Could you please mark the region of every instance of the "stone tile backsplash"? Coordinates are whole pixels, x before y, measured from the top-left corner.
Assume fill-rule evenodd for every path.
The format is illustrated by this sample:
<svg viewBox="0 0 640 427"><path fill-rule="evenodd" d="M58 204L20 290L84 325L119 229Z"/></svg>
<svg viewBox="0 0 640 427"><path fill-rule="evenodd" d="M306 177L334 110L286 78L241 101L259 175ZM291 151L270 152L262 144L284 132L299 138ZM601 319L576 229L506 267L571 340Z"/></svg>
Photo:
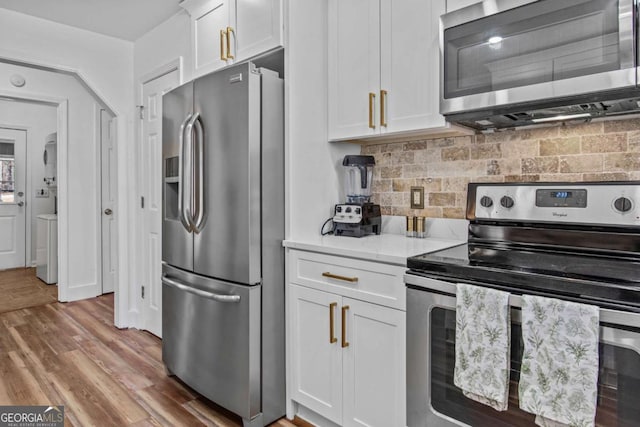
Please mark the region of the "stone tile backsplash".
<svg viewBox="0 0 640 427"><path fill-rule="evenodd" d="M411 215L435 218L465 218L465 212L467 183L472 182L565 181L569 182L590 181L640 180L640 118L584 124L567 124L559 126L506 131L493 134L364 145L361 152L375 156L376 162L373 183L373 201L381 205L383 215ZM418 210L410 209L410 186L422 186L425 190L425 208Z"/></svg>

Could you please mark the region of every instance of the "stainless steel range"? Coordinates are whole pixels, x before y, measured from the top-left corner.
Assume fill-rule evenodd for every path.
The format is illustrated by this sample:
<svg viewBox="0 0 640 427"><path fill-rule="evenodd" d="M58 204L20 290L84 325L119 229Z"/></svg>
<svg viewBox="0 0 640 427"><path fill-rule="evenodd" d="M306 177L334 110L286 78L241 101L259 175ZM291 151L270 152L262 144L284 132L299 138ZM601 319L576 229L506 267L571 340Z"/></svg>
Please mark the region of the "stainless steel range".
<svg viewBox="0 0 640 427"><path fill-rule="evenodd" d="M520 295L527 294L552 297L600 306L599 380L596 426L640 426L640 407L637 396L640 385L640 182L583 183L468 184L467 217L470 221L468 244L407 259L409 270L405 276L407 287L407 394L408 426L534 426L534 416L518 408L517 391L522 353ZM509 409L501 413L466 398L453 382L456 315L456 283L465 283L505 290L511 293L511 361Z"/></svg>

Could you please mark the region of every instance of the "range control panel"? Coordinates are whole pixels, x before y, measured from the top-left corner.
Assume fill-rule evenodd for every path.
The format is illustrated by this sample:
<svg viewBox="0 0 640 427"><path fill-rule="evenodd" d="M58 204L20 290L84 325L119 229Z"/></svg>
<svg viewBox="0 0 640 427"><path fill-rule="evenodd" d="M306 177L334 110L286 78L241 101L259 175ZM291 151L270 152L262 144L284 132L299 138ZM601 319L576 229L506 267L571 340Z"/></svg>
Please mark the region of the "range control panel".
<svg viewBox="0 0 640 427"><path fill-rule="evenodd" d="M587 190L585 189L570 190L566 189L538 189L536 192L536 206L541 207L566 207L587 208Z"/></svg>
<svg viewBox="0 0 640 427"><path fill-rule="evenodd" d="M467 204L467 218L471 220L476 219L486 219L512 221L551 222L625 226L640 226L640 182L604 182L600 183L525 183L519 184L485 183L470 183Z"/></svg>

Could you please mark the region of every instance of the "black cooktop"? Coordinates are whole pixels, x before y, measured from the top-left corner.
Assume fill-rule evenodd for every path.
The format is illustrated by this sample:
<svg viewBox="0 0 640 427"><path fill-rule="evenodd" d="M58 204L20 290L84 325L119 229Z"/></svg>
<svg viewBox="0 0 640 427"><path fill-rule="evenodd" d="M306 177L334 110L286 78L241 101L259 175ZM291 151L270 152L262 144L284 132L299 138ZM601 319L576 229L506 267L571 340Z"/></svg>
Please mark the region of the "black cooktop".
<svg viewBox="0 0 640 427"><path fill-rule="evenodd" d="M470 283L508 290L512 292L550 295L583 301L587 300L602 306L640 312L640 258L625 253L609 254L592 254L567 250L554 250L514 245L486 245L471 243L435 252L407 258L408 273L449 281Z"/></svg>

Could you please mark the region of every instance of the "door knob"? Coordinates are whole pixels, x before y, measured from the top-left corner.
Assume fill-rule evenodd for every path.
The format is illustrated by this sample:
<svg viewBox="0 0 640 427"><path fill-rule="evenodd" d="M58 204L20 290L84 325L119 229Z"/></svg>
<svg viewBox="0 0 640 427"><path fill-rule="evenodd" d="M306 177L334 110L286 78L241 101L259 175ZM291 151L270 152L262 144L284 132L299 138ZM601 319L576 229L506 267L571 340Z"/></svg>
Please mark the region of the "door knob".
<svg viewBox="0 0 640 427"><path fill-rule="evenodd" d="M108 208L104 210L104 214L107 215L112 215L113 211L110 209Z"/></svg>
<svg viewBox="0 0 640 427"><path fill-rule="evenodd" d="M24 196L24 192L20 191L16 194L20 197L23 197Z"/></svg>
<svg viewBox="0 0 640 427"><path fill-rule="evenodd" d="M21 201L17 203L17 206L22 207L23 207L25 203L22 201Z"/></svg>

